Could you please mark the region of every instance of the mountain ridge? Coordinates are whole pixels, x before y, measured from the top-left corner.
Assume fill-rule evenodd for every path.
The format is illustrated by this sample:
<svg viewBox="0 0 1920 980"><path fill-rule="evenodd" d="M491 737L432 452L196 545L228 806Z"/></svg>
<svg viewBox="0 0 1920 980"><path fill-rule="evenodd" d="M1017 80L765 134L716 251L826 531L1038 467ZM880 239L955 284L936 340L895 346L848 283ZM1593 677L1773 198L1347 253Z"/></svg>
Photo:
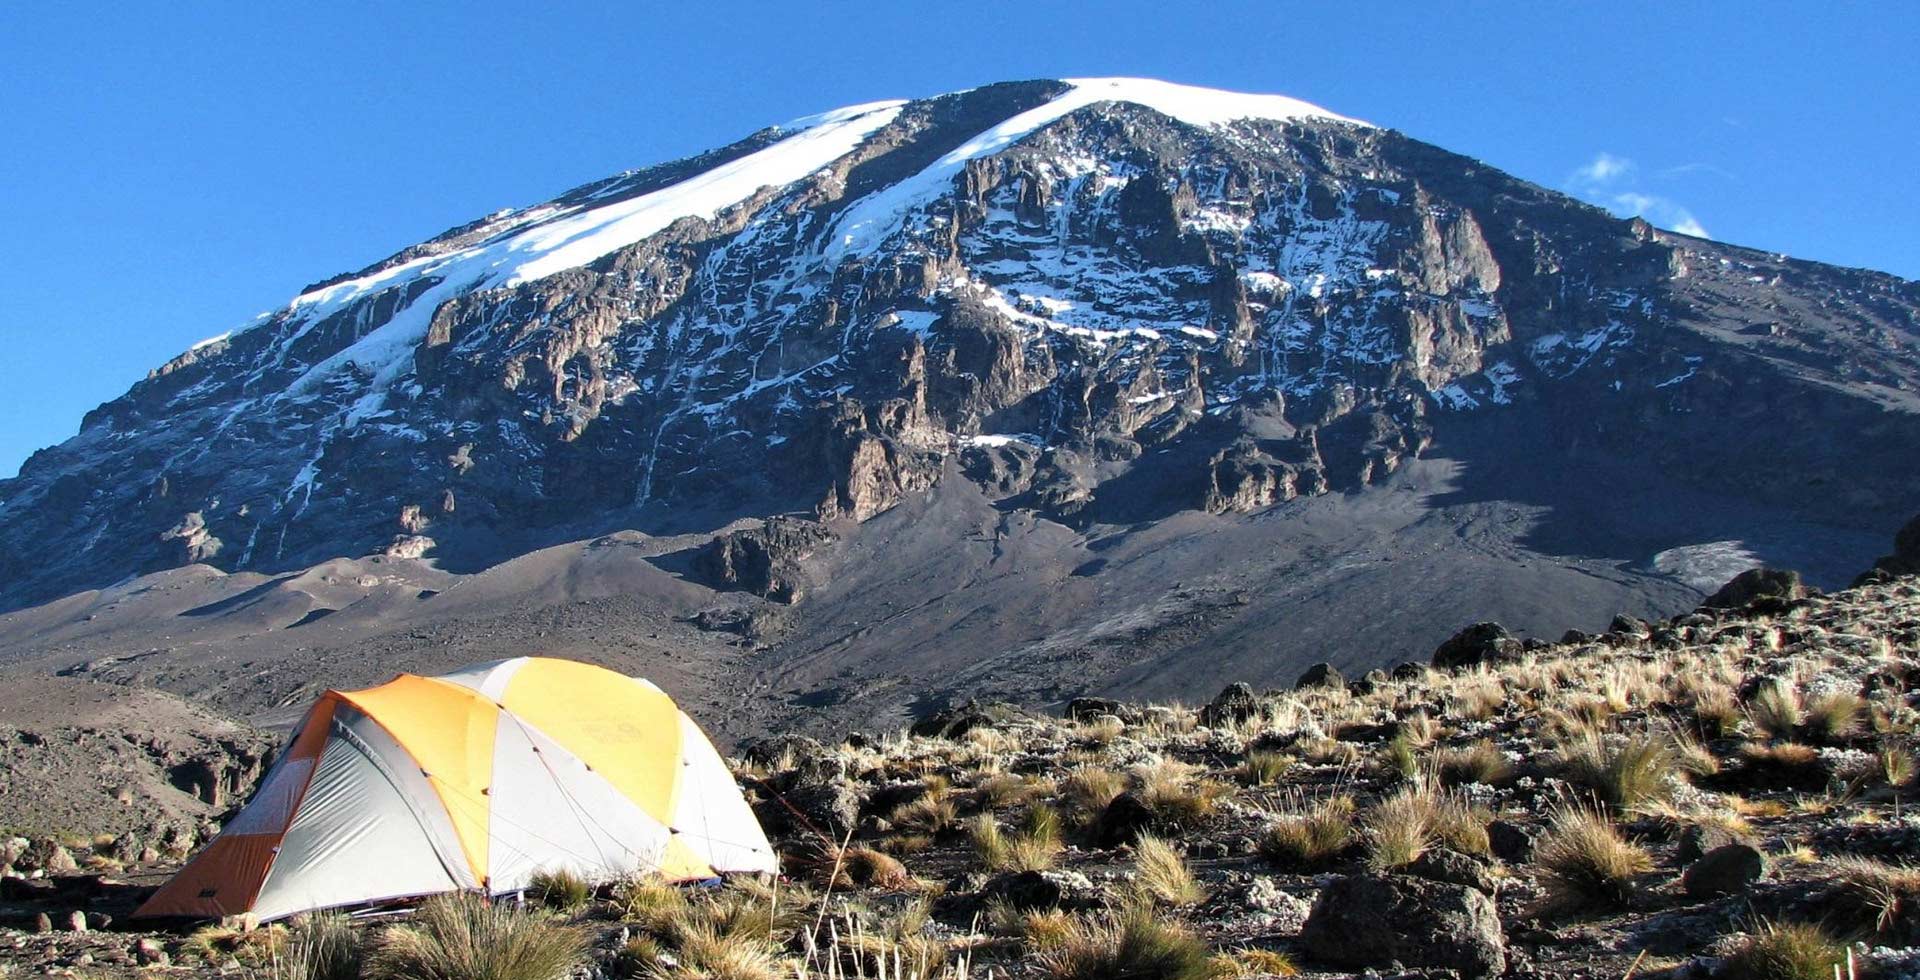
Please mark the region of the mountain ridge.
<svg viewBox="0 0 1920 980"><path fill-rule="evenodd" d="M927 662L1054 649L1027 690L1157 683L1099 647L1144 609L1165 676L1214 657L1238 658L1245 676L1283 676L1319 642L1345 667L1415 654L1458 625L1435 616L1519 616L1550 632L1621 610L1674 612L1742 561L1792 563L1835 585L1920 504L1920 285L1659 231L1402 135L1296 103L1131 80L1004 82L927 100L862 104L770 128L715 151L581 185L546 203L498 212L312 288L252 327L197 345L88 416L81 433L0 482L0 608L38 622L37 604L205 565L247 591L349 560L384 596L290 599L284 621L245 601L192 618L209 649L259 656L284 689L318 649L281 635L319 627L384 644L394 667L430 652L404 637L441 620L441 588L538 553L575 572L631 531L647 556L627 571L630 605L580 611L610 631L641 622L710 663L764 675L783 713L839 689L889 719L903 693L860 695L868 669L940 683L884 646L922 648ZM996 614L951 621L939 609L1019 605L994 563L1027 569L1024 588L1058 591L1025 632ZM128 655L182 623L177 611L110 621ZM37 670L73 667L74 646L16 639L11 663ZM564 586L513 614L533 619L622 592ZM1341 638L1368 603L1404 606L1405 624ZM668 654L665 642L620 654L631 669ZM818 530L752 538L774 516ZM234 696L234 710L262 711L280 694ZM361 627L342 627L347 601L371 603ZM202 676L182 667L172 684L196 692ZM1247 103L1287 118L1240 119Z"/></svg>

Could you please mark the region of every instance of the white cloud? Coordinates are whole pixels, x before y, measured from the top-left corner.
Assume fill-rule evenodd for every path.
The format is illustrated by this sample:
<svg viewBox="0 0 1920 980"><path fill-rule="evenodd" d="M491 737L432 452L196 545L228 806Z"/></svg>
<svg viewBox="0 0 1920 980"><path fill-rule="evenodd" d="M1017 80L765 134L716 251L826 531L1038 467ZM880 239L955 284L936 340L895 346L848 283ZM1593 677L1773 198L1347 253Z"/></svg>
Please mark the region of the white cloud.
<svg viewBox="0 0 1920 980"><path fill-rule="evenodd" d="M1641 190L1638 185L1638 169L1633 160L1602 151L1586 164L1578 168L1567 178L1566 189L1591 203L1598 204L1621 216L1639 216L1658 226L1691 236L1705 238L1711 237L1706 228L1688 208L1669 198Z"/></svg>
<svg viewBox="0 0 1920 980"><path fill-rule="evenodd" d="M1574 178L1576 182L1588 184L1605 184L1624 177L1631 173L1634 167L1631 160L1615 156L1604 151L1596 155L1592 161L1575 171Z"/></svg>

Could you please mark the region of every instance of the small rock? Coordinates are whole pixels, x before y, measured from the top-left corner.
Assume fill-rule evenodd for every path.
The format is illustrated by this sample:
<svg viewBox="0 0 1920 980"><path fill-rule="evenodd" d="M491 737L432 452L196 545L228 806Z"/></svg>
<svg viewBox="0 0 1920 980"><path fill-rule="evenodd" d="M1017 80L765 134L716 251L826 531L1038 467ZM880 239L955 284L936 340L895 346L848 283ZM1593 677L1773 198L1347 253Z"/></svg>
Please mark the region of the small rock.
<svg viewBox="0 0 1920 980"><path fill-rule="evenodd" d="M1695 898L1706 898L1744 892L1766 872L1765 858L1758 849L1746 844L1736 843L1715 848L1690 865L1683 875L1683 887L1688 895Z"/></svg>
<svg viewBox="0 0 1920 980"><path fill-rule="evenodd" d="M1652 633L1651 626L1645 620L1626 614L1618 614L1613 617L1608 628L1608 632L1630 637L1644 639Z"/></svg>
<svg viewBox="0 0 1920 980"><path fill-rule="evenodd" d="M1199 723L1207 727L1218 727L1244 721L1257 715L1260 710L1259 700L1250 685L1243 682L1237 682L1222 690L1200 713Z"/></svg>
<svg viewBox="0 0 1920 980"><path fill-rule="evenodd" d="M1313 665L1300 675L1295 685L1296 690L1319 688L1337 688L1345 686L1346 682L1341 672L1330 663L1322 662Z"/></svg>
<svg viewBox="0 0 1920 980"><path fill-rule="evenodd" d="M1030 870L1003 874L991 879L982 886L979 897L983 903L998 898L1020 911L1061 907L1075 908L1092 905L1096 895L1096 888L1086 876L1077 872L1057 870Z"/></svg>
<svg viewBox="0 0 1920 980"><path fill-rule="evenodd" d="M1085 722L1090 721L1102 715L1120 716L1123 709L1121 702L1112 699L1093 697L1076 697L1069 701L1065 711L1066 716L1069 720Z"/></svg>
<svg viewBox="0 0 1920 980"><path fill-rule="evenodd" d="M1311 903L1278 887L1273 878L1257 875L1248 886L1241 900L1247 908L1273 916L1271 927L1274 931L1285 934L1297 934L1304 925L1313 908Z"/></svg>
<svg viewBox="0 0 1920 980"><path fill-rule="evenodd" d="M1502 819L1490 822L1487 828L1490 846L1494 856L1509 864L1525 864L1531 862L1535 843L1540 833L1538 827Z"/></svg>
<svg viewBox="0 0 1920 980"><path fill-rule="evenodd" d="M81 910L74 910L65 917L64 922L69 932L78 933L88 933L88 922L86 913Z"/></svg>
<svg viewBox="0 0 1920 980"><path fill-rule="evenodd" d="M34 925L34 932L40 934L52 933L53 929L53 924L49 915L43 911L35 914Z"/></svg>
<svg viewBox="0 0 1920 980"><path fill-rule="evenodd" d="M1093 825L1092 834L1095 840L1103 846L1113 847L1132 842L1139 834L1152 828L1156 818L1154 811L1135 792L1126 792L1114 798L1102 812Z"/></svg>
<svg viewBox="0 0 1920 980"><path fill-rule="evenodd" d="M1430 848L1405 867L1405 873L1431 880L1461 885L1491 894L1495 891L1496 885L1490 869L1483 860L1447 848Z"/></svg>
<svg viewBox="0 0 1920 980"><path fill-rule="evenodd" d="M143 937L133 944L132 953L136 961L142 965L151 965L164 966L170 964L170 957L168 953L160 942L150 937Z"/></svg>
<svg viewBox="0 0 1920 980"><path fill-rule="evenodd" d="M1432 656L1431 663L1435 668L1452 669L1504 662L1518 658L1524 649L1522 643L1501 625L1493 622L1480 622L1464 628L1439 646Z"/></svg>
<svg viewBox="0 0 1920 980"><path fill-rule="evenodd" d="M1744 837L1723 826L1712 824L1691 824L1682 830L1677 840L1674 858L1675 864L1682 867L1690 865L1709 852L1726 845L1746 842Z"/></svg>

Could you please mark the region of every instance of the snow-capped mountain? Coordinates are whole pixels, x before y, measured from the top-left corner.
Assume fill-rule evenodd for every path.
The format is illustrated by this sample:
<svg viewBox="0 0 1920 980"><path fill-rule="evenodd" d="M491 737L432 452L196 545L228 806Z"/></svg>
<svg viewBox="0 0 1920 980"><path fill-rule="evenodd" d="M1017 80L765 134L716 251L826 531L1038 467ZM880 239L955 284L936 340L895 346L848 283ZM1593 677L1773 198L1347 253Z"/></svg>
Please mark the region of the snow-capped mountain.
<svg viewBox="0 0 1920 980"><path fill-rule="evenodd" d="M929 99L870 103L791 121L697 157L618 175L531 207L501 211L301 292L286 307L180 354L0 485L0 608L17 607L187 562L269 573L372 552L478 567L539 545L614 529L710 530L735 517L799 511L862 522L945 480L969 480L1000 505L1078 529L1141 524L1183 512L1253 512L1293 499L1366 488L1450 438L1497 453L1504 425L1542 434L1540 468L1603 457L1771 513L1879 532L1920 508L1920 287L1901 280L1717 244L1627 221L1395 132L1296 101L1126 78L1003 83Z"/></svg>

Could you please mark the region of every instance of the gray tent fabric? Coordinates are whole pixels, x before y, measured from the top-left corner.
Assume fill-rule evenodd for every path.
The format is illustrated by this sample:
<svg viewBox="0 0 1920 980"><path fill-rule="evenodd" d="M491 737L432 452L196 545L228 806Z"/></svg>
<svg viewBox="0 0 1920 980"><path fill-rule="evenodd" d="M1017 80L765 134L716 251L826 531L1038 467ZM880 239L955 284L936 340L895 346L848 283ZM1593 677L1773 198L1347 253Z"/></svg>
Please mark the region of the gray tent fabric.
<svg viewBox="0 0 1920 980"><path fill-rule="evenodd" d="M421 818L389 776L390 769L376 761L378 743L385 741L393 754L405 758L389 737L359 714L345 709L336 715L333 731L255 903L254 913L264 921L302 910L364 901L435 893L461 888L424 828Z"/></svg>

